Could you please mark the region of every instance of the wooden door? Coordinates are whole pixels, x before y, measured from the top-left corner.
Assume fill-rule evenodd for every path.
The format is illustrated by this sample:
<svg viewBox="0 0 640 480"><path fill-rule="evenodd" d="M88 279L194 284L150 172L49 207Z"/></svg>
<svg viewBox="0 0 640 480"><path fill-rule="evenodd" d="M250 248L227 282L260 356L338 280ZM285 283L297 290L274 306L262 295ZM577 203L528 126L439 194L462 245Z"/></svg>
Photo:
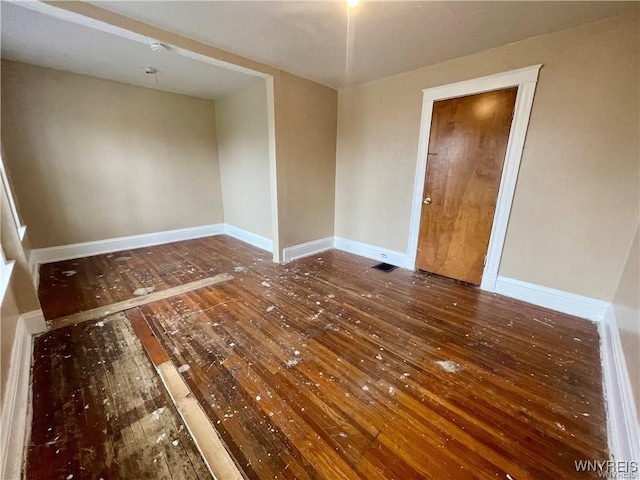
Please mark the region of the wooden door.
<svg viewBox="0 0 640 480"><path fill-rule="evenodd" d="M434 102L418 244L416 267L419 269L478 285L481 281L493 220L517 91L515 87L508 89Z"/></svg>

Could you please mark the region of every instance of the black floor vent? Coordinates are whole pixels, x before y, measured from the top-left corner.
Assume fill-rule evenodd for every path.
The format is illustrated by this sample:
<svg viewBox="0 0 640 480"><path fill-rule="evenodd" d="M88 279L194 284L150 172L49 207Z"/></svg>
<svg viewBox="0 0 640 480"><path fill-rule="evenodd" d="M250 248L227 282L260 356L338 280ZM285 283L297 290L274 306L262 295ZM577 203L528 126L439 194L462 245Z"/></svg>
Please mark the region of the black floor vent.
<svg viewBox="0 0 640 480"><path fill-rule="evenodd" d="M399 267L386 263L380 263L372 267L374 269L380 270L388 273L394 270Z"/></svg>

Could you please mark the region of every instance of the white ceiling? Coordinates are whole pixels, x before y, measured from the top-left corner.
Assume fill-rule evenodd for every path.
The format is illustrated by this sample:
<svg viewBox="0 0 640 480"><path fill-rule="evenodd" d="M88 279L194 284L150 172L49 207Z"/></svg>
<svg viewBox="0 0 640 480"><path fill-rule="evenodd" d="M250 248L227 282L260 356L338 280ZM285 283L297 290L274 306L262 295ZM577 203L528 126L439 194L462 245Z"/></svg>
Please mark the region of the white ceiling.
<svg viewBox="0 0 640 480"><path fill-rule="evenodd" d="M588 1L525 2L461 1L364 1L352 12L348 36L347 31L347 9L344 1L99 1L94 3L104 8L268 64L333 87L338 87L384 77L517 41L626 12L637 14L638 2Z"/></svg>
<svg viewBox="0 0 640 480"><path fill-rule="evenodd" d="M101 7L160 27L337 88L351 84L385 77L539 35L623 13L638 15L638 2L592 1L504 1L364 1L351 12L342 1L105 1L93 2ZM206 98L217 98L233 92L256 80L254 77L172 52L160 53L151 51L148 45L152 40L127 38L42 13L31 9L26 2L17 4L0 1L2 57L132 84ZM154 75L145 74L142 67L148 65L158 69L158 84ZM63 11L44 4L48 10Z"/></svg>
<svg viewBox="0 0 640 480"><path fill-rule="evenodd" d="M47 15L3 0L0 5L1 23L1 53L3 58L79 73L116 81L204 98L213 99L229 94L259 79L251 76L170 52L161 53L152 51L149 46L150 41L142 43ZM156 75L146 75L143 70L143 66L154 66L158 71L156 84Z"/></svg>

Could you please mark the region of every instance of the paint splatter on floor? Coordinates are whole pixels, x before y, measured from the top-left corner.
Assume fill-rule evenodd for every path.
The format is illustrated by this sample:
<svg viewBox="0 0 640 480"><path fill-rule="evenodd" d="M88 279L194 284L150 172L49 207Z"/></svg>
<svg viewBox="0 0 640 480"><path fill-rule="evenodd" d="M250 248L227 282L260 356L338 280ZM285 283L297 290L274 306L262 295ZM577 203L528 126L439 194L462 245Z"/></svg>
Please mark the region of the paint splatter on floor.
<svg viewBox="0 0 640 480"><path fill-rule="evenodd" d="M142 296L147 295L155 290L155 287L151 286L153 287L145 287L137 288L137 289L133 291L133 295L136 296Z"/></svg>
<svg viewBox="0 0 640 480"><path fill-rule="evenodd" d="M460 371L462 369L460 365L452 361L436 361L435 363L441 367L441 368L447 372L452 373L456 373Z"/></svg>

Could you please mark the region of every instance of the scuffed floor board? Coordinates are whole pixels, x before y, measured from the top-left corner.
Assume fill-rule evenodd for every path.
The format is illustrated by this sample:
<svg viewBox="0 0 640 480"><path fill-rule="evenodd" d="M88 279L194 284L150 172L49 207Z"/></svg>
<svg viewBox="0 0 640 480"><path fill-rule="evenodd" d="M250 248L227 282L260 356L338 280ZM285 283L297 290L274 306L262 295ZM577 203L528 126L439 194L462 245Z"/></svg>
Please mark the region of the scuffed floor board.
<svg viewBox="0 0 640 480"><path fill-rule="evenodd" d="M242 480L243 476L223 444L217 432L182 378L178 370L170 361L163 348L153 334L144 317L138 309L130 309L126 314L162 380L167 390L183 419L204 459L215 478L227 480Z"/></svg>
<svg viewBox="0 0 640 480"><path fill-rule="evenodd" d="M207 479L211 476L161 381L147 357L139 340L124 314L117 314L95 322L89 322L44 334L35 340L35 361L33 371L33 427L27 456L26 479L100 478L109 479Z"/></svg>
<svg viewBox="0 0 640 480"><path fill-rule="evenodd" d="M106 316L125 311L132 308L186 293L195 290L212 286L229 280L233 278L231 275L224 273L212 277L199 280L178 286L159 291L154 291L119 302L94 308L90 310L78 312L67 316L54 319L48 322L51 330L62 328L72 325L91 320L99 319Z"/></svg>

